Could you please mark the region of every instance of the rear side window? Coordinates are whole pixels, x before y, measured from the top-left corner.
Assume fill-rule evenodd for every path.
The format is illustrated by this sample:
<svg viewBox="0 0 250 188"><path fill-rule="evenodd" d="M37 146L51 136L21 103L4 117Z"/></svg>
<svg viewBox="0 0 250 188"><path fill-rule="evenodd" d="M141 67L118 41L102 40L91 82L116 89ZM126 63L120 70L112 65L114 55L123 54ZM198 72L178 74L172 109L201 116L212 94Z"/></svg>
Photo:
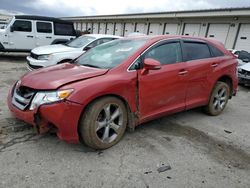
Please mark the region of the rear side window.
<svg viewBox="0 0 250 188"><path fill-rule="evenodd" d="M47 22L38 22L36 23L37 31L37 32L42 33L52 33L52 24Z"/></svg>
<svg viewBox="0 0 250 188"><path fill-rule="evenodd" d="M178 42L171 42L173 43L169 43L158 46L150 50L145 54L144 58L151 58L156 60L160 62L162 65L167 64L171 64L179 62L183 61L182 60L180 43Z"/></svg>
<svg viewBox="0 0 250 188"><path fill-rule="evenodd" d="M62 23L56 23L55 21L54 25L55 25L54 27L55 31L55 35L59 35L74 36L75 34L74 29L72 24Z"/></svg>
<svg viewBox="0 0 250 188"><path fill-rule="evenodd" d="M30 32L32 31L32 25L30 21L28 21L16 20L13 25L15 31Z"/></svg>
<svg viewBox="0 0 250 188"><path fill-rule="evenodd" d="M208 45L204 43L194 42L184 42L184 44L183 45L186 58L187 61L202 59L209 58L211 57L210 51Z"/></svg>
<svg viewBox="0 0 250 188"><path fill-rule="evenodd" d="M215 47L211 45L210 44L210 49L213 56L214 57L224 56L224 53L220 51L220 50Z"/></svg>

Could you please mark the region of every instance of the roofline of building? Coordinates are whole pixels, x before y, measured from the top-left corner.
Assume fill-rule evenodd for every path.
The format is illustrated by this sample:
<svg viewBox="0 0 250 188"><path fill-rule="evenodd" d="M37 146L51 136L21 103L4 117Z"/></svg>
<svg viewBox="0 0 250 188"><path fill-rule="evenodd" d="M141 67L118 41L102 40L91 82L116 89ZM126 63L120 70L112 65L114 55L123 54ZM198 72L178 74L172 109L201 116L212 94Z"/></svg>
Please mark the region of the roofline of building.
<svg viewBox="0 0 250 188"><path fill-rule="evenodd" d="M130 19L128 18L135 19L139 18L138 19L147 17L148 18L163 18L161 17L168 18L175 18L196 17L208 17L225 16L223 17L232 16L250 16L250 7L238 7L236 8L227 8L211 9L191 10L177 11L159 12L139 13L124 14L104 15L84 16L63 17L61 17L61 19L68 20L81 20L102 19Z"/></svg>

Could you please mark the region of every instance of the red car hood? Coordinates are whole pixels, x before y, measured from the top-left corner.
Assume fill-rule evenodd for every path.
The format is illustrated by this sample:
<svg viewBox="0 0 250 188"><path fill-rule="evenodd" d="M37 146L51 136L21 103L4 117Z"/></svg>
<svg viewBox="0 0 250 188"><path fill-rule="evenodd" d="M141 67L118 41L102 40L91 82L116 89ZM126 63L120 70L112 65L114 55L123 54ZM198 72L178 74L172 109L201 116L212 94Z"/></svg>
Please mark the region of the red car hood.
<svg viewBox="0 0 250 188"><path fill-rule="evenodd" d="M57 89L59 87L68 83L86 79L102 75L109 71L106 69L100 69L83 66L73 65L75 64L64 63L66 64L62 64L50 67L45 68L38 70L32 71L25 75L21 78L21 85L34 89L45 90Z"/></svg>

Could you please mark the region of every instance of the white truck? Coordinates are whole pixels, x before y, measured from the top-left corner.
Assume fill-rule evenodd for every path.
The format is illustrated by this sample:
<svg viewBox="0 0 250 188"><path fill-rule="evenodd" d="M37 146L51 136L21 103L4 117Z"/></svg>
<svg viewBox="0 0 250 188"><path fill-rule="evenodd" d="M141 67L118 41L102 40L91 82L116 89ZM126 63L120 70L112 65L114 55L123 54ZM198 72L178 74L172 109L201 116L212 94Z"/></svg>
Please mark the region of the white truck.
<svg viewBox="0 0 250 188"><path fill-rule="evenodd" d="M70 22L51 17L47 17L26 15L15 15L10 21L7 25L0 30L0 52L29 52L34 48L40 46L54 44L59 44L68 42L70 40L75 38L77 34L75 30L72 22Z"/></svg>

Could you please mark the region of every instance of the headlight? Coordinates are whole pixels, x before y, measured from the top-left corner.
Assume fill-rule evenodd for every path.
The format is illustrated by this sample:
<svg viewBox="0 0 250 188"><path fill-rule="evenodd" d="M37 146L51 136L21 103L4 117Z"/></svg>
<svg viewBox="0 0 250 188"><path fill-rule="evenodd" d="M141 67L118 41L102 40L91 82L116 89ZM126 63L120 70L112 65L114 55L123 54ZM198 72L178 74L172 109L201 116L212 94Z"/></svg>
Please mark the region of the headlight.
<svg viewBox="0 0 250 188"><path fill-rule="evenodd" d="M48 60L52 58L52 55L51 54L48 54L44 55L40 55L38 56L38 60Z"/></svg>
<svg viewBox="0 0 250 188"><path fill-rule="evenodd" d="M240 68L238 68L238 72L240 72L241 74L242 70L241 68Z"/></svg>
<svg viewBox="0 0 250 188"><path fill-rule="evenodd" d="M47 104L64 100L65 99L70 96L73 91L73 89L69 89L65 90L52 91L42 92L38 92L33 99L31 104L30 106L30 110L33 110L43 104Z"/></svg>

